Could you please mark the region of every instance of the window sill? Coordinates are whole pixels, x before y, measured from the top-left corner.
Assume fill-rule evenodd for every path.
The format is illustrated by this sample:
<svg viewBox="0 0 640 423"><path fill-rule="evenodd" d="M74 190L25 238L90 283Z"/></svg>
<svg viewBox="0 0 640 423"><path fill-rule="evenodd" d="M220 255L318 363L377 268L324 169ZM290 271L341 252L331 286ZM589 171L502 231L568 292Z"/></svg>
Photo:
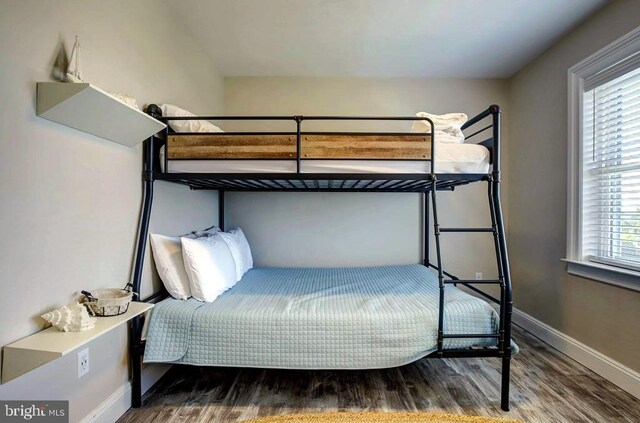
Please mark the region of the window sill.
<svg viewBox="0 0 640 423"><path fill-rule="evenodd" d="M574 275L600 282L640 292L640 272L625 269L598 263L587 261L581 261L569 259L562 259L567 265L567 272Z"/></svg>

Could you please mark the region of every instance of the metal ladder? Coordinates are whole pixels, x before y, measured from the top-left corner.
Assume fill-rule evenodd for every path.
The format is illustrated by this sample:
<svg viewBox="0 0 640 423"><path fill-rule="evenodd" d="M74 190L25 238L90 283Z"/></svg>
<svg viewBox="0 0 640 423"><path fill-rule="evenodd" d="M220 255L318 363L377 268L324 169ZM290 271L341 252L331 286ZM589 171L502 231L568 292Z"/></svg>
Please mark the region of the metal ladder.
<svg viewBox="0 0 640 423"><path fill-rule="evenodd" d="M433 170L430 176L431 184L429 192L425 192L425 265L437 269L439 285L439 311L437 335L437 349L434 354L439 357L475 357L480 353L476 350L454 349L444 349L444 339L479 338L493 338L497 340L497 348L486 349L482 355L489 357L499 357L502 361L502 370L501 409L509 411L509 394L511 347L511 321L513 304L509 263L500 194L500 162L501 112L497 105L492 105L484 112L468 121L462 128L463 130L479 122L484 118L491 117L493 123L468 136L467 139L488 129L492 129L492 136L488 141L492 141L492 171L486 177L491 226L474 228L440 227L438 219L437 200L438 183L437 176ZM498 276L496 279L473 280L463 280L443 270L440 243L440 235L446 233L457 233L475 233L484 232L493 234ZM460 284L494 302L499 304L499 327L497 334L448 334L444 332L445 285ZM427 233L429 218L429 200L427 196L430 191L431 199L436 255L436 265L431 264L429 258L429 243ZM501 298L497 299L481 290L475 285L499 285ZM448 189L445 183L442 189ZM450 278L445 281L445 276Z"/></svg>
<svg viewBox="0 0 640 423"><path fill-rule="evenodd" d="M499 350L504 350L505 334L505 322L501 312L499 333L495 334L450 334L444 333L444 309L445 285L453 285L462 284L477 292L472 285L500 285L500 303L503 304L506 296L506 290L503 261L501 251L504 241L504 229L498 223L496 212L496 204L493 191L497 188L492 176L488 181L488 195L491 223L491 227L475 227L471 228L451 227L440 227L437 208L437 178L433 178L430 192L433 211L433 225L434 231L436 259L439 285L439 314L437 338L437 351L442 355L444 339L479 338L494 338L498 340L497 346ZM496 255L498 277L494 279L485 279L475 280L460 279L444 271L442 264L440 241L440 236L444 233L492 233ZM445 274L451 278L445 280Z"/></svg>

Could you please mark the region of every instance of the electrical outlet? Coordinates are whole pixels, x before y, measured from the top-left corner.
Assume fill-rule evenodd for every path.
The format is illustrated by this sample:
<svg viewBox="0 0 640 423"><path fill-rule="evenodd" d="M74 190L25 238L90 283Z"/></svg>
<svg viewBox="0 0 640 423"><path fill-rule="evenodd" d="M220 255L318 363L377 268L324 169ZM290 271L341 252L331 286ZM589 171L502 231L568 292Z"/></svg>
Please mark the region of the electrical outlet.
<svg viewBox="0 0 640 423"><path fill-rule="evenodd" d="M82 377L83 376L89 372L89 350L88 348L78 352L78 378Z"/></svg>
<svg viewBox="0 0 640 423"><path fill-rule="evenodd" d="M483 273L481 272L476 272L475 275L475 279L478 280L482 280L483 278Z"/></svg>

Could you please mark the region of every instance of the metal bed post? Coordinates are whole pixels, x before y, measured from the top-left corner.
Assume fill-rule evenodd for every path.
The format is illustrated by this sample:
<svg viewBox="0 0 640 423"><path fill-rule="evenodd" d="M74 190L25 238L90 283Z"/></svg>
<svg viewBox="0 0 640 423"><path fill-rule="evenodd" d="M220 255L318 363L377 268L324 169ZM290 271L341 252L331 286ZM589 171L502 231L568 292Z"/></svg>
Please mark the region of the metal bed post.
<svg viewBox="0 0 640 423"><path fill-rule="evenodd" d="M223 232L225 228L225 190L218 190L218 211L219 227Z"/></svg>
<svg viewBox="0 0 640 423"><path fill-rule="evenodd" d="M425 212L424 221L423 237L424 247L424 265L428 268L430 265L430 253L429 230L429 203L428 190L425 190L424 195L424 214ZM435 127L432 120L428 119L431 130L431 150L430 177L432 180L432 189L434 193L436 186L435 179ZM440 257L439 243L436 245L438 261ZM434 223L438 223L435 219L436 210L435 207L435 196L434 199ZM437 270L442 271L441 265ZM440 241L436 240L437 244Z"/></svg>
<svg viewBox="0 0 640 423"><path fill-rule="evenodd" d="M301 167L301 121L303 120L303 116L298 115L293 117L296 123L296 173L299 174Z"/></svg>
<svg viewBox="0 0 640 423"><path fill-rule="evenodd" d="M431 181L431 198L433 209L433 223L434 229L436 262L438 274L439 290L439 311L437 337L437 352L440 357L443 353L444 329L444 303L445 285L442 264L440 242L440 230L437 209L437 178L435 172L435 151L436 147L435 138L435 129L433 121L429 120L431 131L431 173L430 177Z"/></svg>
<svg viewBox="0 0 640 423"><path fill-rule="evenodd" d="M429 213L430 209L429 204L429 197L426 191L423 196L424 204L424 226L423 231L424 253L424 258L423 262L424 266L429 267L430 265L430 251L429 228L430 223L429 220Z"/></svg>
<svg viewBox="0 0 640 423"><path fill-rule="evenodd" d="M502 212L500 192L500 139L501 133L500 129L501 113L499 106L493 104L489 109L492 115L493 123L494 161L491 181L492 187L492 197L494 204L495 215L498 235L500 258L504 279L504 288L501 300L501 314L500 318L504 328L502 356L501 407L504 411L509 411L509 395L510 373L511 349L511 328L512 306L512 292L509 262L504 228L504 224Z"/></svg>
<svg viewBox="0 0 640 423"><path fill-rule="evenodd" d="M428 268L430 265L430 253L429 230L429 197L428 190L424 190L424 225L423 232L424 254L423 264ZM428 121L431 127L431 159L430 168L432 181L435 180L435 172L434 153L435 145L434 140L435 134L433 122L429 119ZM435 214L435 207L434 212Z"/></svg>
<svg viewBox="0 0 640 423"><path fill-rule="evenodd" d="M433 208L433 220L436 256L436 262L438 274L439 288L439 311L437 337L437 350L439 355L441 356L443 352L443 347L444 331L443 327L444 313L444 288L445 288L441 257L440 240L440 232L437 213L436 193L437 189L437 181L434 174L431 185L431 197Z"/></svg>
<svg viewBox="0 0 640 423"><path fill-rule="evenodd" d="M167 121L167 125L164 131L165 146L164 147L164 167L163 169L165 173L169 173L169 126ZM153 156L151 158L153 161Z"/></svg>
<svg viewBox="0 0 640 423"><path fill-rule="evenodd" d="M499 333L498 350L503 352L505 337L504 338L505 330L505 322L503 318L503 314L506 288L504 280L504 276L498 228L496 217L496 209L493 194L494 190L493 177L488 180L488 201L490 210L491 226L493 230L494 247L495 251L497 264L498 280L500 284L500 298L499 302L500 308L499 312L500 317L499 328Z"/></svg>
<svg viewBox="0 0 640 423"><path fill-rule="evenodd" d="M146 248L150 216L152 207L153 197L154 177L153 173L154 151L154 138L152 137L144 142L144 156L143 187L144 191L138 231L138 237L133 275L131 284L133 291L140 295L140 290L144 259ZM132 379L131 402L133 408L139 408L142 404L142 395L141 364L143 350L143 346L141 338L142 334L142 317L138 316L132 319L130 327L130 348L132 372Z"/></svg>

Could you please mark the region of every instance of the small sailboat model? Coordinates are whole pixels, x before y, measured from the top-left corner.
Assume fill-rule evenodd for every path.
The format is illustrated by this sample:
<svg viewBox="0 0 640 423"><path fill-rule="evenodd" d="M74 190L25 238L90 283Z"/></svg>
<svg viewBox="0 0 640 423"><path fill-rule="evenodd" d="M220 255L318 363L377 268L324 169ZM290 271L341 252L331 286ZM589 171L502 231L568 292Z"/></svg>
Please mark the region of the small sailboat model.
<svg viewBox="0 0 640 423"><path fill-rule="evenodd" d="M83 82L81 73L80 68L80 48L79 39L77 35L76 35L74 44L72 49L71 56L69 60L69 65L67 71L67 78L68 82Z"/></svg>
<svg viewBox="0 0 640 423"><path fill-rule="evenodd" d="M67 73L69 66L69 60L65 45L63 41L60 41L58 47L55 60L51 72L51 78L58 81L67 82Z"/></svg>

